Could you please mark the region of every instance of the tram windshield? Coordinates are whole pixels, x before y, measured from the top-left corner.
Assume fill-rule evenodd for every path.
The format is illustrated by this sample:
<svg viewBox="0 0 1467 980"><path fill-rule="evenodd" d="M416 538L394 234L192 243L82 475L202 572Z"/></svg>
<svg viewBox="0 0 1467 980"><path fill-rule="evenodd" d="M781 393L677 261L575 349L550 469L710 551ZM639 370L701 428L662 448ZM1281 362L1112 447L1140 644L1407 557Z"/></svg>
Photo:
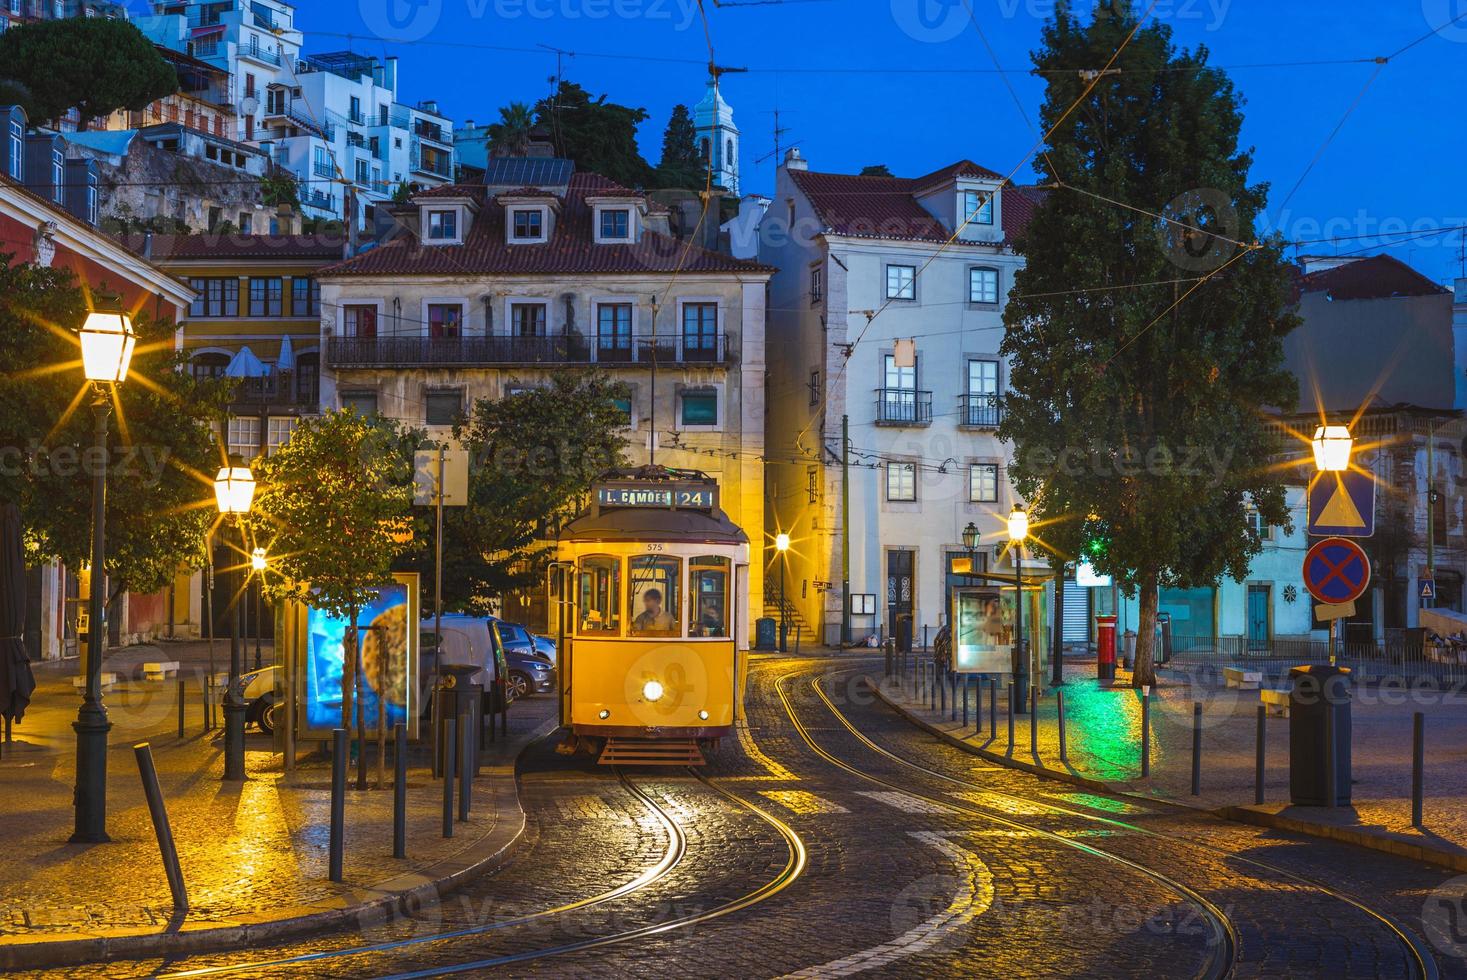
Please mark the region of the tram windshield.
<svg viewBox="0 0 1467 980"><path fill-rule="evenodd" d="M690 599L688 609L689 637L728 637L728 602L730 583L730 559L720 556L700 556L690 559L689 574Z"/></svg>
<svg viewBox="0 0 1467 980"><path fill-rule="evenodd" d="M648 555L632 557L629 561L630 578L628 596L629 602L630 636L680 636L679 618L681 579L681 558Z"/></svg>
<svg viewBox="0 0 1467 980"><path fill-rule="evenodd" d="M581 559L578 580L579 633L594 635L608 634L619 635L621 627L620 620L621 562L617 556L589 556Z"/></svg>

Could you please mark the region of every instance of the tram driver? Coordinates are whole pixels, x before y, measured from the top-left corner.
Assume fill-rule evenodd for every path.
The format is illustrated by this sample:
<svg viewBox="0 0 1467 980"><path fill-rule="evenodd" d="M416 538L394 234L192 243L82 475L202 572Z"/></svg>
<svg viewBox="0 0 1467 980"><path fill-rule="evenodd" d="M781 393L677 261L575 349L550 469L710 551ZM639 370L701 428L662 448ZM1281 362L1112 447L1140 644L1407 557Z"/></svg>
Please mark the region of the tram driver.
<svg viewBox="0 0 1467 980"><path fill-rule="evenodd" d="M642 594L644 609L633 621L632 628L634 632L648 634L668 634L678 629L672 617L663 607L662 594L656 587L646 589Z"/></svg>
<svg viewBox="0 0 1467 980"><path fill-rule="evenodd" d="M704 596L701 601L697 619L691 635L702 637L721 637L725 635L723 621L719 602L715 596Z"/></svg>

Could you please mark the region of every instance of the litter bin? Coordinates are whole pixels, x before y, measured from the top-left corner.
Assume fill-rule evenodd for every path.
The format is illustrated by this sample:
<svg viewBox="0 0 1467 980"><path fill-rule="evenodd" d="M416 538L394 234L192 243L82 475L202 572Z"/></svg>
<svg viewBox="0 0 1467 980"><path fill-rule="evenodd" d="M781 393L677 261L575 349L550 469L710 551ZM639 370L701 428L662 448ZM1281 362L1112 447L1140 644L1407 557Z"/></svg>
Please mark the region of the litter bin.
<svg viewBox="0 0 1467 980"><path fill-rule="evenodd" d="M771 651L776 649L777 642L776 633L776 620L771 617L763 617L756 620L755 650Z"/></svg>
<svg viewBox="0 0 1467 980"><path fill-rule="evenodd" d="M1096 615L1097 643L1097 679L1102 680L1114 680L1116 663L1116 615Z"/></svg>
<svg viewBox="0 0 1467 980"><path fill-rule="evenodd" d="M1166 664L1172 659L1173 653L1171 613L1159 612L1157 616L1157 643L1155 647L1155 663L1160 664Z"/></svg>
<svg viewBox="0 0 1467 980"><path fill-rule="evenodd" d="M434 734L436 744L434 773L435 778L442 775L442 761L445 757L445 722L451 718L458 721L467 713L474 732L482 732L483 698L483 685L469 681L471 677L482 668L468 664L440 664L437 692L437 729ZM457 737L462 739L462 729L458 728Z"/></svg>
<svg viewBox="0 0 1467 980"><path fill-rule="evenodd" d="M1350 668L1320 664L1311 664L1290 668L1291 689L1289 711L1290 777L1291 803L1303 806L1349 806L1351 799L1351 696L1349 682ZM1334 800L1330 802L1328 790L1328 769L1333 745L1334 777Z"/></svg>
<svg viewBox="0 0 1467 980"><path fill-rule="evenodd" d="M1128 629L1123 635L1123 665L1126 670L1133 670L1136 653L1137 639L1138 634L1134 631Z"/></svg>

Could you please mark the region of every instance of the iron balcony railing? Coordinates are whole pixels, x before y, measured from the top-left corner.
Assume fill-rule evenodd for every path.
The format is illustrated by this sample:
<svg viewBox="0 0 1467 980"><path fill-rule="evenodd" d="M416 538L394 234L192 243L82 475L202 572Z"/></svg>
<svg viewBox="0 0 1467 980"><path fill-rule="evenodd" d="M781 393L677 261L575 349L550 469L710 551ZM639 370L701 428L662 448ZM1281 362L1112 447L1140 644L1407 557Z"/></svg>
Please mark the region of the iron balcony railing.
<svg viewBox="0 0 1467 980"><path fill-rule="evenodd" d="M880 388L875 390L877 395L877 425L929 425L932 420L932 392L914 389L898 388Z"/></svg>
<svg viewBox="0 0 1467 980"><path fill-rule="evenodd" d="M960 396L960 409L959 418L962 425L979 428L997 428L1002 420L1003 410L1000 396L993 393L968 393Z"/></svg>
<svg viewBox="0 0 1467 980"><path fill-rule="evenodd" d="M401 368L444 365L577 364L633 365L670 364L727 364L731 347L725 334L710 337L610 337L556 336L378 337L328 337L326 354L328 363L338 368L361 367Z"/></svg>
<svg viewBox="0 0 1467 980"><path fill-rule="evenodd" d="M240 46L239 55L248 57L266 64L278 67L282 64L280 53L261 47L256 38L252 37L250 43Z"/></svg>

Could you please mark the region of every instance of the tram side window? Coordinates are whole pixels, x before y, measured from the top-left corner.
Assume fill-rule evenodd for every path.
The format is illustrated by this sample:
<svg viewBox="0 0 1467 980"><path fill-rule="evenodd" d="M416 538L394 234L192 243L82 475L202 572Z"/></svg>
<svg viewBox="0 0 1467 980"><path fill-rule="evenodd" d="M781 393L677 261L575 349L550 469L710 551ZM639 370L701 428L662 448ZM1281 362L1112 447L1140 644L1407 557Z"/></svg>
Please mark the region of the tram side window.
<svg viewBox="0 0 1467 980"><path fill-rule="evenodd" d="M620 558L606 556L594 556L581 559L580 563L578 593L579 619L579 633L620 635Z"/></svg>
<svg viewBox="0 0 1467 980"><path fill-rule="evenodd" d="M638 556L630 559L629 612L631 619L630 634L634 636L680 636L679 619L681 580L681 558L654 556Z"/></svg>
<svg viewBox="0 0 1467 980"><path fill-rule="evenodd" d="M691 595L689 606L689 635L696 637L728 637L728 607L730 583L730 559L719 556L701 556L691 559L689 588Z"/></svg>

